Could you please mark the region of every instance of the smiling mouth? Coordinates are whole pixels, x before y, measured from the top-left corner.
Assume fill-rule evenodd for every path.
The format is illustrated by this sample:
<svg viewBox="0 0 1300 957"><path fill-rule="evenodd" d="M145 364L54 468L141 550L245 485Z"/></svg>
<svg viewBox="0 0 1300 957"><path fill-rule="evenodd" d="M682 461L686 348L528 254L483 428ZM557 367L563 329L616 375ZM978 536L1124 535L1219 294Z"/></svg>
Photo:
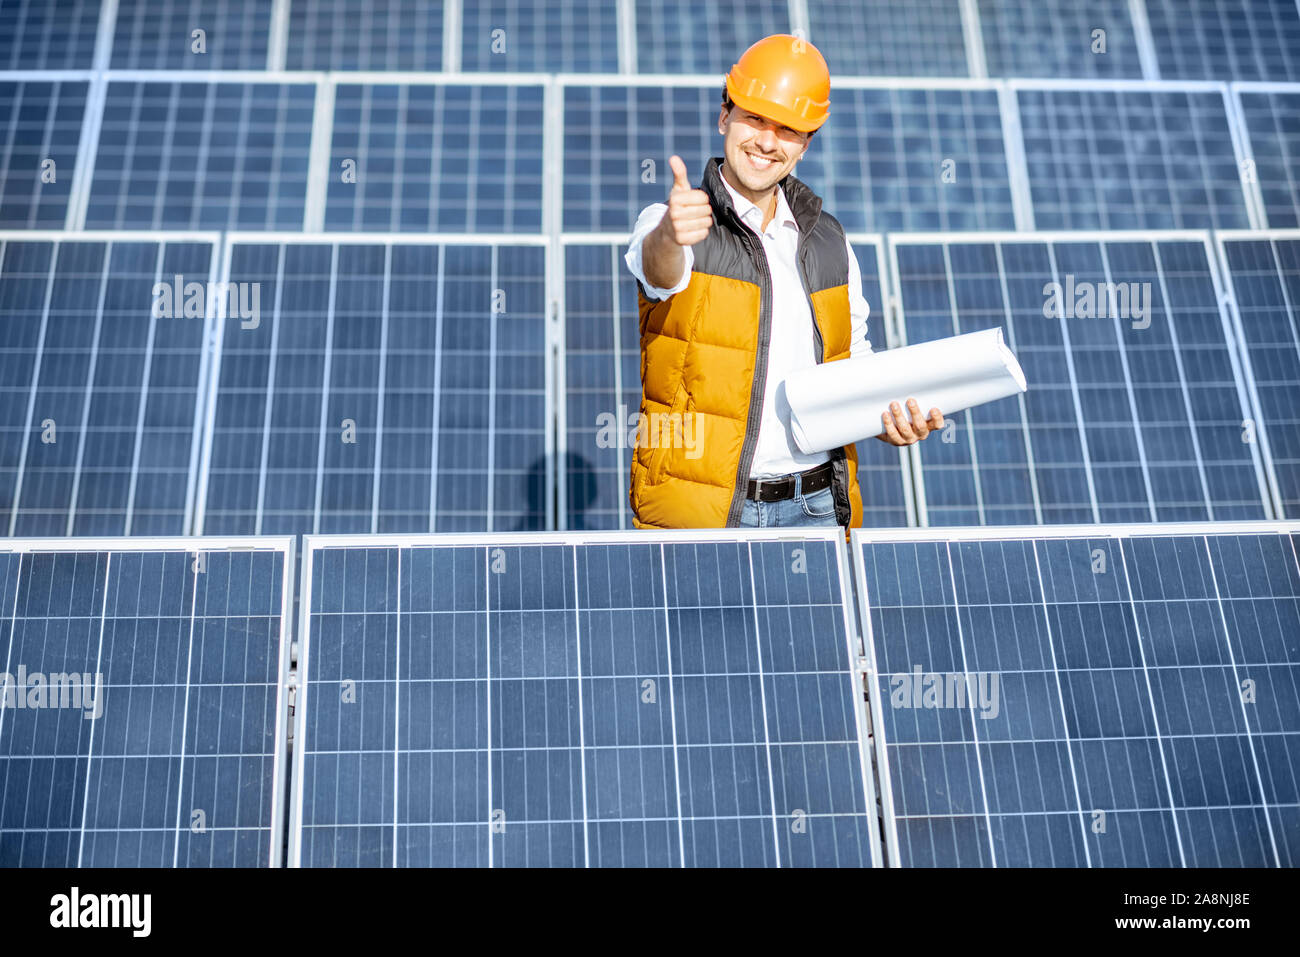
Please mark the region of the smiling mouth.
<svg viewBox="0 0 1300 957"><path fill-rule="evenodd" d="M752 153L746 152L750 166L757 171L765 171L769 170L777 165L776 160L764 158Z"/></svg>

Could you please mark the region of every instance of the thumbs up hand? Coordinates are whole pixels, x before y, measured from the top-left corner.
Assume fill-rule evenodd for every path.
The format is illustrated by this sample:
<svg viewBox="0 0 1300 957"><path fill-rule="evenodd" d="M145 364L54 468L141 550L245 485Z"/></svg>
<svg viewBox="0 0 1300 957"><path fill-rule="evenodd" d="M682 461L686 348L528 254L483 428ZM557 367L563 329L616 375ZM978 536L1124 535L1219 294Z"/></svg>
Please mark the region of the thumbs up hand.
<svg viewBox="0 0 1300 957"><path fill-rule="evenodd" d="M691 187L683 160L674 154L668 161L674 175L673 184L667 201L668 209L660 225L666 236L678 246L694 245L703 240L713 224L713 219L709 197L705 191Z"/></svg>

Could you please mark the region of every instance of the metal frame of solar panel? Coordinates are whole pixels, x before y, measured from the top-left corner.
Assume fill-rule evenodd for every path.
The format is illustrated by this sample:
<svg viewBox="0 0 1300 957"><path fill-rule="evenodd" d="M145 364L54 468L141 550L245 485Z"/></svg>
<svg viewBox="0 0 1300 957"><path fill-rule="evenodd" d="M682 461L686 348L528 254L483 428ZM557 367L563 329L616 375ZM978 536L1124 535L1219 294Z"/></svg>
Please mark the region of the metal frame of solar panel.
<svg viewBox="0 0 1300 957"><path fill-rule="evenodd" d="M1300 860L1300 652L1294 641L1300 629L1300 523L1267 521L883 531L854 529L851 546L868 659L872 722L889 866L1298 866Z"/></svg>
<svg viewBox="0 0 1300 957"><path fill-rule="evenodd" d="M1026 371L1029 391L950 416L955 438L911 446L921 526L934 524L939 492L944 492L941 525L1226 519L1276 519L1269 494L1264 450L1246 437L1252 413L1234 333L1223 305L1218 263L1207 231L1145 231L1123 231L890 235L890 252L899 305L900 342L919 342L998 326ZM1121 317L1100 297L1110 286L1140 280L1151 283L1146 329L1138 330L1132 317ZM1092 285L1095 318L1076 317L1072 311L1086 282ZM1148 247L1132 264L1115 260L1110 251L1119 246ZM955 251L969 263L981 254L979 247L990 247L994 259L969 265L951 263ZM1052 282L1062 309L1055 321L1045 318ZM917 250L917 272L900 264L900 250ZM944 263L921 263L926 246L942 251ZM1163 417L1153 418L1147 402L1167 399ZM1178 327L1161 321L1172 303ZM1186 265L1175 259L1186 252L1196 260ZM1034 246L1042 246L1045 259L1036 263ZM952 483L936 485L938 475L951 476Z"/></svg>
<svg viewBox="0 0 1300 957"><path fill-rule="evenodd" d="M1271 500L1276 517L1300 518L1300 414L1295 405L1300 392L1300 229L1282 230L1217 231L1214 239L1225 276L1226 304L1235 329L1252 409L1252 425L1262 451ZM1262 271L1248 273L1233 267L1239 261L1243 266L1250 251L1242 247L1267 244L1267 260ZM1278 253L1278 243L1287 244L1289 256L1285 261Z"/></svg>
<svg viewBox="0 0 1300 957"><path fill-rule="evenodd" d="M1300 226L1300 176L1295 172L1300 166L1300 83L1233 82L1228 85L1242 133L1243 153L1252 175L1243 177L1244 185L1257 209L1256 221L1260 227L1293 228ZM1250 108L1260 99L1267 103L1271 127L1262 130L1258 121L1252 126L1256 113Z"/></svg>
<svg viewBox="0 0 1300 957"><path fill-rule="evenodd" d="M552 328L541 303L551 256L543 236L479 234L228 233L223 250L222 281L233 291L243 282L270 286L262 301L265 319L227 317L229 298L219 299L210 332L214 357L210 364L195 522L197 533L457 531L509 521L517 528L539 521L553 525L554 447ZM454 323L469 311L457 286L480 293L486 332ZM532 276L504 261L508 252L518 259L534 254L539 263ZM278 251L269 266L258 259L258 249ZM483 379L471 358L491 359ZM331 431L341 436L337 449L325 440ZM506 455L534 455L522 466ZM418 364L424 358L436 364L430 372Z"/></svg>
<svg viewBox="0 0 1300 957"><path fill-rule="evenodd" d="M308 536L304 539L289 865L563 865L880 864L881 856L845 537L839 528L420 536Z"/></svg>
<svg viewBox="0 0 1300 957"><path fill-rule="evenodd" d="M628 497L629 471L641 395L636 287L623 262L627 236L607 233L567 233L562 236L564 282L557 308L562 324L555 388L562 399L557 410L557 460L560 486L558 524L560 529L632 528ZM908 451L878 443L858 443L858 474L863 500L863 523L881 527L911 524L915 509ZM883 239L879 234L848 233L862 271L863 291L870 307L869 325L874 352L896 346Z"/></svg>
<svg viewBox="0 0 1300 957"><path fill-rule="evenodd" d="M8 535L188 534L193 513L208 354L203 317L185 314L184 304L191 282L208 283L216 278L218 233L131 232L0 231L0 297L7 319L0 327L0 389L7 394L0 502ZM159 297L157 283L169 297L171 304Z"/></svg>
<svg viewBox="0 0 1300 957"><path fill-rule="evenodd" d="M3 655L4 706L0 708L0 866L281 866L287 775L288 698L295 556L293 538L120 538L0 540L0 639Z"/></svg>

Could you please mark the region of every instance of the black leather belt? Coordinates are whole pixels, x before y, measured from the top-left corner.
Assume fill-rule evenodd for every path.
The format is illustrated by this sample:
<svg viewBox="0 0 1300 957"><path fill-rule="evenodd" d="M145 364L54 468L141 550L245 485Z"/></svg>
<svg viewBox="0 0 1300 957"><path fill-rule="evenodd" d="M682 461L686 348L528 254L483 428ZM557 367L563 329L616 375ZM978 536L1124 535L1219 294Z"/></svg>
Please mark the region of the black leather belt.
<svg viewBox="0 0 1300 957"><path fill-rule="evenodd" d="M775 478L753 479L749 480L745 497L758 501L769 502L790 499L795 495L795 474ZM832 462L829 461L802 473L801 490L805 495L831 486L833 473Z"/></svg>

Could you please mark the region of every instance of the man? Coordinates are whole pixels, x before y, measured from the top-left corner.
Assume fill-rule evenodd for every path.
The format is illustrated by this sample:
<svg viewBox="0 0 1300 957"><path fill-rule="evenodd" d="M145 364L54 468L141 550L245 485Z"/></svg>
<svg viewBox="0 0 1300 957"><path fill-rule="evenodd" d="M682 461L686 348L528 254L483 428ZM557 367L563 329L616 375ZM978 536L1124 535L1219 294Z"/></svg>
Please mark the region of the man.
<svg viewBox="0 0 1300 957"><path fill-rule="evenodd" d="M814 46L793 36L778 33L751 45L726 77L719 123L724 156L709 159L701 188L691 189L681 157L669 158L675 180L666 204L651 204L639 216L624 260L638 281L641 344L642 426L631 465L629 497L637 528L684 528L792 525L862 526L856 444L808 455L793 440L782 381L790 374L814 364L870 353L859 267L838 220L821 210L821 200L791 172L828 114L830 82L826 63ZM906 414L898 402L883 417L885 441L897 446L913 444L944 424L938 408L923 418L915 400L908 398Z"/></svg>

